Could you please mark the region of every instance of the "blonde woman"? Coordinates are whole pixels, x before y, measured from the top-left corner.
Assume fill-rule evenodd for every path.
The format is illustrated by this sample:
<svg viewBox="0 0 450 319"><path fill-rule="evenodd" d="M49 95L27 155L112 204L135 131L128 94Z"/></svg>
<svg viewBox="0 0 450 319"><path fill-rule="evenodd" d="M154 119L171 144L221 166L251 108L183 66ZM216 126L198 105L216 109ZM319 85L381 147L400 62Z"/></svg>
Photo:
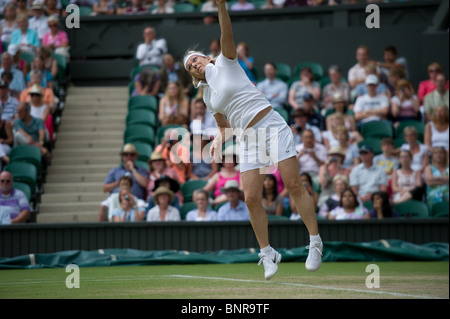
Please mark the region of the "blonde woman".
<svg viewBox="0 0 450 319"><path fill-rule="evenodd" d="M161 99L159 105L159 119L163 126L170 124L178 124L187 125L187 121L189 112L189 102L185 95L182 87L179 82L169 82L165 95Z"/></svg>
<svg viewBox="0 0 450 319"><path fill-rule="evenodd" d="M321 266L322 246L317 224L314 205L311 197L301 183L294 141L292 132L284 120L252 83L238 63L236 46L234 41L231 22L226 6L226 0L217 0L218 14L221 33L220 39L222 51L215 61L201 52L189 51L183 60L186 70L191 74L195 86L203 85L203 98L208 108L215 118L219 129L219 133L211 144L210 154L216 161L221 159L222 144L234 134L238 135L239 143L241 179L245 197L245 202L248 208L251 222L261 251L259 255L260 261L264 265L266 281L272 278L277 271L281 256L278 252L271 247L268 238L268 220L267 215L262 205L262 191L266 168L272 164L276 164L281 174L285 186L293 198L310 235L309 254L305 265L308 270L315 271ZM260 142L255 142L259 134Z"/></svg>

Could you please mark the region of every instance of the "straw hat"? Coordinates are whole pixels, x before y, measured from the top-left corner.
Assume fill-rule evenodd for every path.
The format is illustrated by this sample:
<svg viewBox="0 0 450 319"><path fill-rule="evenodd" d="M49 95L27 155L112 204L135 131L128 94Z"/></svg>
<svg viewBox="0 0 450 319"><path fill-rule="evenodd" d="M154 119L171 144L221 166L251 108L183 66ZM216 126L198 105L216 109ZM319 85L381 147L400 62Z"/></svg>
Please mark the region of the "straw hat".
<svg viewBox="0 0 450 319"><path fill-rule="evenodd" d="M160 188L159 186L153 194L153 200L155 203L155 204L159 205L159 195L165 194L169 195L169 203L172 203L174 199L174 194L169 188L161 186Z"/></svg>
<svg viewBox="0 0 450 319"><path fill-rule="evenodd" d="M339 155L343 157L345 157L345 154L340 146L334 146L332 147L331 147L328 153L328 155Z"/></svg>
<svg viewBox="0 0 450 319"><path fill-rule="evenodd" d="M228 190L233 189L237 189L235 190L240 191L238 182L235 180L230 180L226 182L223 188L220 188L220 190L223 194L224 193Z"/></svg>
<svg viewBox="0 0 450 319"><path fill-rule="evenodd" d="M157 160L164 160L163 156L161 152L152 152L152 153L149 159L149 162Z"/></svg>
<svg viewBox="0 0 450 319"><path fill-rule="evenodd" d="M30 94L37 94L42 95L42 90L40 86L35 84L36 85L33 85L28 93L28 94L32 95Z"/></svg>
<svg viewBox="0 0 450 319"><path fill-rule="evenodd" d="M135 146L132 144L129 143L124 145L120 154L121 156L124 153L129 153L139 155L139 154L136 150Z"/></svg>

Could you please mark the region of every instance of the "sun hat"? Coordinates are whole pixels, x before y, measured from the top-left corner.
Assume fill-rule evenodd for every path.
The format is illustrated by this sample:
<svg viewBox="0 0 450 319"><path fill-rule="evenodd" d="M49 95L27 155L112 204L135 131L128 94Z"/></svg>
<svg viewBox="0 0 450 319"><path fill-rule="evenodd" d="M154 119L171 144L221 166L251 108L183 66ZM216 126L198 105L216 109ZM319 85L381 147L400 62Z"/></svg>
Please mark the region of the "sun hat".
<svg viewBox="0 0 450 319"><path fill-rule="evenodd" d="M153 200L155 203L155 204L159 205L159 195L165 194L169 195L169 203L172 203L174 199L174 194L169 188L161 186L160 188L159 186L153 194Z"/></svg>
<svg viewBox="0 0 450 319"><path fill-rule="evenodd" d="M232 189L236 189L236 190L240 191L238 182L235 180L230 180L225 183L224 187L220 188L220 190L223 194L224 193L228 190Z"/></svg>
<svg viewBox="0 0 450 319"><path fill-rule="evenodd" d="M129 153L139 155L139 154L136 150L135 146L133 144L129 143L128 143L124 145L120 154L121 156L124 153Z"/></svg>

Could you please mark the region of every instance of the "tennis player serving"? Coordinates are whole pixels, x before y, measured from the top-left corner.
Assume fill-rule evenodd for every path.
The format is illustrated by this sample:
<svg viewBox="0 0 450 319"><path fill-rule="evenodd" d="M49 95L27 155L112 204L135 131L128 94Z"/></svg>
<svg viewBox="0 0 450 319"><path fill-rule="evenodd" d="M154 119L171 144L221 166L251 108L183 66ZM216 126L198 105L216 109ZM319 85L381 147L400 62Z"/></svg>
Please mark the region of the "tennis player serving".
<svg viewBox="0 0 450 319"><path fill-rule="evenodd" d="M231 21L226 6L226 0L217 0L218 14L221 33L220 39L222 52L214 61L203 53L195 51L188 51L183 59L185 68L191 75L195 86L203 85L203 98L210 112L214 115L219 131L211 145L210 154L216 161L221 159L222 146L226 138L226 131L238 132L240 166L242 186L253 229L260 248L260 261L264 266L266 280L272 278L278 270L278 264L281 260L281 255L270 246L268 231L268 219L262 204L262 192L264 177L263 168L276 164L280 172L285 186L294 200L298 211L310 235L309 253L305 264L306 270L315 271L320 267L322 258L322 242L319 233L312 199L301 183L297 158L292 132L285 121L251 82L238 62L236 46L234 42Z"/></svg>

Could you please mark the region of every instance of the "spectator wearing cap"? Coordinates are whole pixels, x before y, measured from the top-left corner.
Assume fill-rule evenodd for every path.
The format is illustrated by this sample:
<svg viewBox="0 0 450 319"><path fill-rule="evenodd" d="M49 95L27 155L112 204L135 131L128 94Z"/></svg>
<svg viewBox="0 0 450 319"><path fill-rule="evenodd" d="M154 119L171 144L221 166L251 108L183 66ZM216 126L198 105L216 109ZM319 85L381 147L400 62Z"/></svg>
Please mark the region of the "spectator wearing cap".
<svg viewBox="0 0 450 319"><path fill-rule="evenodd" d="M50 29L47 23L47 19L48 19L45 14L45 5L43 0L35 0L32 4L31 9L32 13L32 17L29 20L29 28L36 31L38 36L38 38L41 42L44 37L44 35L50 31Z"/></svg>
<svg viewBox="0 0 450 319"><path fill-rule="evenodd" d="M275 108L283 108L287 102L288 88L287 84L283 81L276 77L277 73L277 68L275 63L265 63L264 70L265 79L257 84L257 87L271 104Z"/></svg>
<svg viewBox="0 0 450 319"><path fill-rule="evenodd" d="M0 225L20 223L25 223L30 215L30 208L28 200L25 194L20 190L13 187L13 177L11 173L7 171L3 171L0 175Z"/></svg>
<svg viewBox="0 0 450 319"><path fill-rule="evenodd" d="M30 67L29 63L25 60L26 59L21 58L20 52L21 54L20 46L16 44L12 44L8 46L8 48L7 52L11 55L13 67L21 71L25 75L29 73Z"/></svg>
<svg viewBox="0 0 450 319"><path fill-rule="evenodd" d="M30 90L35 86L40 86L43 97L43 103L49 107L52 114L55 108L55 97L54 93L52 89L47 87L41 87L42 79L42 72L38 70L32 70L29 76L30 80L28 88L21 92L19 102L31 102Z"/></svg>
<svg viewBox="0 0 450 319"><path fill-rule="evenodd" d="M389 103L388 99L386 95L377 94L378 79L376 75L371 74L366 77L365 83L367 87L368 93L364 95L357 98L353 110L355 114L355 119L359 128L361 125L372 121L376 121L387 120L387 116L389 111Z"/></svg>
<svg viewBox="0 0 450 319"><path fill-rule="evenodd" d="M22 53L23 52L29 53L34 55L36 51L36 48L40 46L40 41L38 37L38 33L34 30L29 28L28 16L22 14L18 14L17 21L19 29L12 32L10 44L15 44L20 45Z"/></svg>
<svg viewBox="0 0 450 319"><path fill-rule="evenodd" d="M180 221L181 219L179 210L171 205L170 204L173 200L175 196L173 192L167 187L160 186L156 190L153 196L155 204L155 206L151 209L148 212L146 220L149 221Z"/></svg>
<svg viewBox="0 0 450 319"><path fill-rule="evenodd" d="M317 108L314 97L311 93L308 92L304 94L303 100L302 107L307 115L308 117L308 123L311 125L315 126L321 130L321 131L325 130L325 121L324 117L315 109Z"/></svg>
<svg viewBox="0 0 450 319"><path fill-rule="evenodd" d="M2 79L0 82L0 106L2 110L1 119L7 121L11 123L15 122L14 121L17 117L17 109L19 102L15 97L11 96L8 82Z"/></svg>
<svg viewBox="0 0 450 319"><path fill-rule="evenodd" d="M161 187L165 187L169 189L173 192L174 196L169 204L171 205L179 210L183 203L183 195L180 189L180 184L173 178L167 175L162 175L154 182L154 187L151 191L151 193L148 198L146 212L147 212L154 207L154 194L157 189Z"/></svg>
<svg viewBox="0 0 450 319"><path fill-rule="evenodd" d="M5 72L10 72L12 75L12 80L9 84L9 89L12 96L18 97L22 91L26 89L26 85L23 73L19 70L13 66L13 62L12 57L9 53L6 52L2 54L2 58L0 72L0 77Z"/></svg>
<svg viewBox="0 0 450 319"><path fill-rule="evenodd" d="M322 135L320 129L316 126L312 125L308 123L308 117L304 109L298 109L294 111L292 116L293 118L294 124L291 125L291 129L293 133L294 137L294 141L296 145L301 144L302 142L302 135L303 131L307 130L311 130L314 134L315 141L322 143Z"/></svg>
<svg viewBox="0 0 450 319"><path fill-rule="evenodd" d="M388 182L386 173L384 168L374 163L373 159L374 157L374 153L372 148L363 144L359 149L360 157L362 162L351 170L349 181L350 186L354 192L362 202L367 202L371 200L372 194L381 191L386 192L388 188Z"/></svg>
<svg viewBox="0 0 450 319"><path fill-rule="evenodd" d="M238 182L234 180L228 180L225 184L221 191L226 196L227 202L220 207L218 211L217 220L220 221L238 221L249 220L249 212L245 202L240 199L241 191Z"/></svg>
<svg viewBox="0 0 450 319"><path fill-rule="evenodd" d="M145 168L140 167L136 167L135 162L139 154L133 144L125 144L120 154L123 163L109 171L103 185L103 192L111 194L118 192L120 178L125 175L131 176L133 183L131 190L133 194L139 199L146 200L146 189L148 182L148 174ZM101 203L98 218L99 221L107 221L107 218L109 203L108 199L107 199Z"/></svg>
<svg viewBox="0 0 450 319"><path fill-rule="evenodd" d="M289 90L288 97L288 103L294 110L302 107L304 97L306 93L310 93L315 101L319 100L321 93L320 84L316 81L314 81L314 76L311 69L308 67L304 67L300 72L300 80L293 82Z"/></svg>
<svg viewBox="0 0 450 319"><path fill-rule="evenodd" d="M368 93L368 89L366 84L365 82L357 85L355 89L355 93L356 97L358 97L364 95ZM375 75L379 80L379 77L377 73L377 67L374 63L370 63L365 67L366 77L370 75ZM376 92L379 95L388 95L388 89L387 85L379 81L378 82Z"/></svg>

